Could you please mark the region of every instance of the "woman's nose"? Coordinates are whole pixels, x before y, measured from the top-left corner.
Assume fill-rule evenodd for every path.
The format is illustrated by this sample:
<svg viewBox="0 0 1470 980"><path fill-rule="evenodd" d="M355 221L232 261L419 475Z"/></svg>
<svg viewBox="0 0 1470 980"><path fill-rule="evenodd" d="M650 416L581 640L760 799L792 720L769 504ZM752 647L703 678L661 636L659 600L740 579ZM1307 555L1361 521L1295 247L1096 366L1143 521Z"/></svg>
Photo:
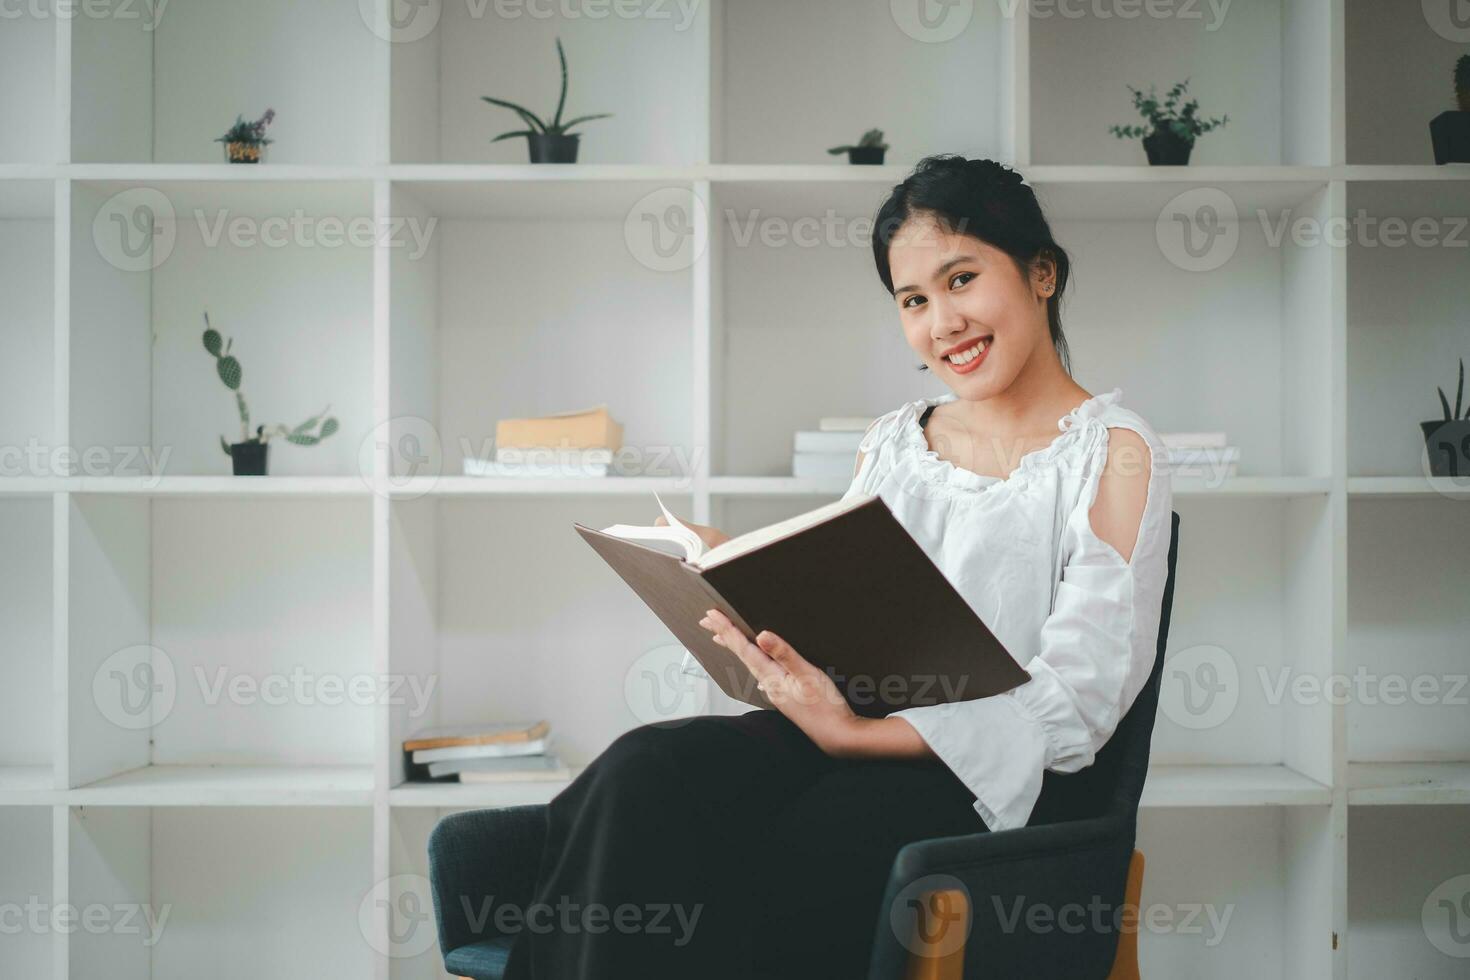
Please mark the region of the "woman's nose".
<svg viewBox="0 0 1470 980"><path fill-rule="evenodd" d="M933 338L940 339L951 336L965 329L965 320L956 305L946 300L932 300L930 308L932 319L931 330Z"/></svg>

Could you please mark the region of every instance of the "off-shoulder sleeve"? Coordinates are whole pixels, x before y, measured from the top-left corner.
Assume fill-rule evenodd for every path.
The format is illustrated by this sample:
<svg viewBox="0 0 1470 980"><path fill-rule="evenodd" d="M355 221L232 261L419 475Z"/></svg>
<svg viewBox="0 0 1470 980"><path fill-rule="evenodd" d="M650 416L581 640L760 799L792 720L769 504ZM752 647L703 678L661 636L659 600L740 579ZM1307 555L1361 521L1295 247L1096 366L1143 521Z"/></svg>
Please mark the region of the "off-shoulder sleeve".
<svg viewBox="0 0 1470 980"><path fill-rule="evenodd" d="M1129 561L1094 533L1089 516L1106 459L1108 440L1104 426L1077 501L1062 531L1062 568L1050 614L1043 624L1036 656L1025 666L1032 678L1009 692L983 699L901 709L890 716L905 718L976 797L974 808L992 832L1026 825L1040 792L1044 769L1071 773L1090 765L1148 679L1155 657L1171 530L1172 492L1166 455L1156 435L1138 428L1150 448L1150 483L1138 537Z"/></svg>

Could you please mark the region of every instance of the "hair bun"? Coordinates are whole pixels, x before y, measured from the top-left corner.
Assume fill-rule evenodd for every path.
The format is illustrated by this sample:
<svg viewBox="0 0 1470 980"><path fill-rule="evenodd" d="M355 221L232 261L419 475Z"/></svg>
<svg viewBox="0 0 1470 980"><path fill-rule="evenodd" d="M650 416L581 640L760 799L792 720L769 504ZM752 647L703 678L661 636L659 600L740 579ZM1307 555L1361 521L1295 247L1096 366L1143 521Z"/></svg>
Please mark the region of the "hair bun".
<svg viewBox="0 0 1470 980"><path fill-rule="evenodd" d="M1005 164L989 159L981 158L966 161L965 166L970 175L1004 187L1020 186L1024 180L1023 176Z"/></svg>

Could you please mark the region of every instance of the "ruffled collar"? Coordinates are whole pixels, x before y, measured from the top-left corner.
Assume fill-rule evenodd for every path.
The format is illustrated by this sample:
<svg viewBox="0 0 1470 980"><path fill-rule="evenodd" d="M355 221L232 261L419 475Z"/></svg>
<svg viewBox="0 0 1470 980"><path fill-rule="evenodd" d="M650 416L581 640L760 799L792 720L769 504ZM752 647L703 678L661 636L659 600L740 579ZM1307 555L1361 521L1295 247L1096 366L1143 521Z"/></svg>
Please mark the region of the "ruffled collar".
<svg viewBox="0 0 1470 980"><path fill-rule="evenodd" d="M1005 478L980 474L957 466L928 447L919 419L927 407L957 400L954 391L931 398L915 399L904 406L899 419L899 433L902 444L911 450L918 476L923 482L935 486L974 490L1007 487L1013 490L1022 490L1036 470L1077 442L1080 434L1088 430L1090 421L1099 420L1107 408L1119 402L1122 394L1120 386L1086 399L1058 419L1057 426L1060 433L1050 444L1024 454L1011 474Z"/></svg>

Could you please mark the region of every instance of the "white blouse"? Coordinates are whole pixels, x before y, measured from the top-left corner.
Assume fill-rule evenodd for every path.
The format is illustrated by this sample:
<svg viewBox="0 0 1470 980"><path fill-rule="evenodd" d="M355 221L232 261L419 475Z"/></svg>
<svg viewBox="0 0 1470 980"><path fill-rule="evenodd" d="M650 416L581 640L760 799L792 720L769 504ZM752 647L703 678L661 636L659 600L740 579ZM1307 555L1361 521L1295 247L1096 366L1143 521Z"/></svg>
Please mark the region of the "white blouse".
<svg viewBox="0 0 1470 980"><path fill-rule="evenodd" d="M1048 446L1025 454L1009 478L986 476L956 466L929 449L918 420L927 406L955 400L955 393L911 401L877 418L860 442L864 462L843 497L876 493L1032 678L1009 692L981 699L900 709L889 716L906 718L936 754L977 797L973 807L992 832L1026 825L1039 794L1045 769L1071 773L1090 765L1145 683L1154 663L1171 532L1172 488L1165 447L1148 423L1120 403L1121 388L1089 397L1057 421L1061 434ZM1141 525L1130 561L1094 533L1089 518L1108 449L1107 429L1116 425L1137 431L1150 448L1150 480Z"/></svg>

